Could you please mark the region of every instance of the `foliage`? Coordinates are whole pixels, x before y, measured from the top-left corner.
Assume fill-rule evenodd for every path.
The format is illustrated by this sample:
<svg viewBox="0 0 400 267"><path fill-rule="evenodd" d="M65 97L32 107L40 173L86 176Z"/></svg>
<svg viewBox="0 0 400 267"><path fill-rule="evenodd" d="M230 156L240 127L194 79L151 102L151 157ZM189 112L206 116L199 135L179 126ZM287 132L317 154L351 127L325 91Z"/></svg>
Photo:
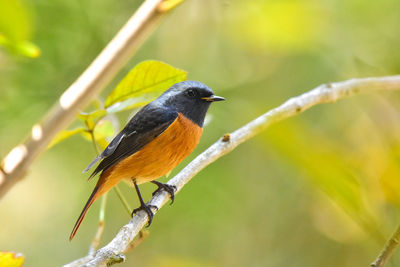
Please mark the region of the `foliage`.
<svg viewBox="0 0 400 267"><path fill-rule="evenodd" d="M105 104L105 108L108 108L118 103L120 106L122 101L134 98L135 103L131 103L125 108L130 108L142 105L148 101L141 99L139 102L137 99L149 94L153 97L178 82L182 81L186 79L186 72L159 61L152 61L150 60L140 63L131 70L106 99ZM113 107L113 110L121 110L121 108L117 109ZM143 98L148 100L148 97Z"/></svg>
<svg viewBox="0 0 400 267"><path fill-rule="evenodd" d="M82 135L86 140L91 141L93 137L98 144L104 149L108 144L109 138L113 137L116 131L110 121L105 120L106 117L118 112L133 109L142 106L146 104L158 96L163 91L174 84L186 80L186 72L160 61L148 60L140 63L133 68L122 80L113 91L109 94L103 107L97 102L95 102L96 110L88 113L83 112L77 116L84 123L85 127L81 127L71 130L66 130L62 131L54 138L49 147L53 146L58 143L78 133Z"/></svg>
<svg viewBox="0 0 400 267"><path fill-rule="evenodd" d="M36 45L29 41L32 34L32 21L29 14L28 9L22 0L0 0L0 45L6 48L13 53L20 54L25 56L34 58L40 56L40 50Z"/></svg>

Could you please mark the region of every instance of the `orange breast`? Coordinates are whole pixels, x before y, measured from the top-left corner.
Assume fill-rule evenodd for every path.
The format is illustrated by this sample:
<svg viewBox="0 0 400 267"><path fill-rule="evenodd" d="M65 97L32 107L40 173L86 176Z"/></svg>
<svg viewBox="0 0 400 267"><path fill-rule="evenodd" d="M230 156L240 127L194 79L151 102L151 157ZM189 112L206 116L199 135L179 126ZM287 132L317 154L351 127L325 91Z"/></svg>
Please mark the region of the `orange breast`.
<svg viewBox="0 0 400 267"><path fill-rule="evenodd" d="M193 151L200 139L203 129L180 113L177 118L163 133L141 149L141 150L121 161L102 174L100 179L105 179L107 184L116 184L121 180L135 178L139 184L156 179L168 173Z"/></svg>

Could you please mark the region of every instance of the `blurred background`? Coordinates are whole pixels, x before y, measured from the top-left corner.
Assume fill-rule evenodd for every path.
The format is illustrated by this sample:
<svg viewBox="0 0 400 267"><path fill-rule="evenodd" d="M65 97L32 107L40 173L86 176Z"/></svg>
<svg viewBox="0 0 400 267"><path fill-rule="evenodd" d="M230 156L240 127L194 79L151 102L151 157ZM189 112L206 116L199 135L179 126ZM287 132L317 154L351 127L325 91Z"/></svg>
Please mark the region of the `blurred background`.
<svg viewBox="0 0 400 267"><path fill-rule="evenodd" d="M129 253L125 266L367 266L376 256L399 222L400 194L400 92L356 96L333 104L317 106L300 115L273 126L205 169L179 193L173 206L165 206L156 216L146 241ZM103 99L126 73L140 61L148 59L161 60L189 72L188 78L206 83L219 95L226 97L228 101L211 106L212 121L206 127L200 145L172 174L176 173L186 164L225 133L232 131L291 97L298 95L323 83L360 77L400 74L400 2L396 0L252 0L187 0L166 19L99 98ZM1 159L29 133L32 125L40 119L68 86L73 82L103 48L139 5L142 1L88 0L0 0L0 101L0 153ZM68 237L76 219L94 186L94 181L87 182L88 175L80 173L95 156L92 144L77 135L49 149L33 164L27 177L13 188L0 202L0 250L22 252L26 257L26 266L59 266L85 255L97 228L99 201L91 208L74 240L69 242ZM106 227L102 243L106 244L129 219L115 193L110 191L106 211ZM133 208L139 205L133 188L121 184L121 189ZM146 200L156 187L146 183L142 188ZM388 266L400 266L400 251L397 251ZM131 113L127 112L118 115L123 126Z"/></svg>

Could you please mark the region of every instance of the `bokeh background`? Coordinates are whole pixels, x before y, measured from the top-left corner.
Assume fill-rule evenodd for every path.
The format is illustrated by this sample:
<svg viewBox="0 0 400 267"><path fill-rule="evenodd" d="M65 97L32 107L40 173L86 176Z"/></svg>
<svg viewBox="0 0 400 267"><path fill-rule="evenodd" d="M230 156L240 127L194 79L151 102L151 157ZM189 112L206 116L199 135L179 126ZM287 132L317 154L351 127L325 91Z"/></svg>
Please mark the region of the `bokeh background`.
<svg viewBox="0 0 400 267"><path fill-rule="evenodd" d="M358 96L332 104L319 106L270 128L205 169L179 193L173 206L166 206L156 215L147 240L127 255L126 266L368 266L399 222L400 193L400 93L393 92ZM324 83L358 77L400 74L400 2L396 0L252 0L187 0L165 20L100 97L104 98L130 69L142 60L157 59L188 71L188 78L204 82L228 100L211 107L212 120L206 127L200 144L193 154L176 169L174 173L220 137L290 98ZM139 5L141 1L89 0L0 0L0 32L9 38L0 50L0 157L4 156L28 134L33 124L41 118L62 93L90 63ZM59 266L85 255L96 230L100 200L91 208L74 241L68 242L69 232L95 184L82 171L95 155L92 145L77 135L49 149L35 162L25 180L17 184L0 202L0 250L22 252L26 257L26 266ZM129 218L113 191L109 193L106 214L106 228L101 244L106 244ZM132 207L138 206L136 194L129 186L120 185ZM142 187L146 200L150 197L155 185L147 184ZM397 251L388 266L400 266L400 251ZM122 126L131 114L127 112L118 116Z"/></svg>

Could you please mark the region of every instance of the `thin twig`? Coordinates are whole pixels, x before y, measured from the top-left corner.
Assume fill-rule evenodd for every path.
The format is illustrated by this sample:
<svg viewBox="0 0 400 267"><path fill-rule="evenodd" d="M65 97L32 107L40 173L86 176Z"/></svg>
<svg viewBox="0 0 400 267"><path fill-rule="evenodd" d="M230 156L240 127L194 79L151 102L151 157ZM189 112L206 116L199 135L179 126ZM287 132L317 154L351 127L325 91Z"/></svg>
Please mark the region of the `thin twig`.
<svg viewBox="0 0 400 267"><path fill-rule="evenodd" d="M375 260L371 265L373 267L383 267L392 254L399 244L400 240L400 224L397 229L391 237L386 243L384 247L378 256Z"/></svg>
<svg viewBox="0 0 400 267"><path fill-rule="evenodd" d="M321 85L314 89L299 96L290 99L278 107L269 111L230 134L225 136L219 140L198 156L180 172L167 183L177 187L177 194L183 187L187 183L201 170L224 155L230 152L239 145L262 131L272 124L298 114L318 104L329 103L335 102L340 99L355 95L362 93L387 90L400 90L400 75L377 78L353 79L342 82ZM94 256L87 256L74 262L79 261L82 266L106 266L110 258L116 258L121 259L123 253L127 250L137 234L147 223L148 218L146 213L142 211L136 214L126 225L122 227L118 233L110 243L98 250ZM170 198L166 192L159 192L146 204L153 205L160 209ZM67 264L67 267L78 265L73 265ZM153 208L155 214L158 211Z"/></svg>
<svg viewBox="0 0 400 267"><path fill-rule="evenodd" d="M131 216L132 210L129 204L123 195L118 186L118 185L114 186L113 188L118 197L122 203L129 216L130 218Z"/></svg>
<svg viewBox="0 0 400 267"><path fill-rule="evenodd" d="M12 149L4 159L2 163L2 169L0 172L0 198L4 196L13 185L24 177L29 167L39 154L45 150L50 142L59 131L67 127L75 118L76 114L86 106L112 79L122 68L125 64L135 53L149 34L153 31L156 26L170 9L159 7L166 0L146 0L99 55L74 83L68 88L56 102L48 113L43 117L42 121L34 125L31 133L25 142Z"/></svg>
<svg viewBox="0 0 400 267"><path fill-rule="evenodd" d="M88 131L90 135L91 140L93 145L94 151L95 149L96 156L99 155L100 152L97 145L94 134L94 129L92 129L88 130Z"/></svg>
<svg viewBox="0 0 400 267"><path fill-rule="evenodd" d="M89 255L93 255L98 247L100 243L102 235L104 231L105 225L105 214L107 198L107 193L106 193L102 196L101 200L101 204L99 213L99 217L98 228L95 236L93 240L89 249Z"/></svg>
<svg viewBox="0 0 400 267"><path fill-rule="evenodd" d="M132 242L130 244L126 250L127 251L129 251L136 248L137 247L143 242L144 242L147 237L149 236L150 232L147 230L141 230L138 235L138 238Z"/></svg>

